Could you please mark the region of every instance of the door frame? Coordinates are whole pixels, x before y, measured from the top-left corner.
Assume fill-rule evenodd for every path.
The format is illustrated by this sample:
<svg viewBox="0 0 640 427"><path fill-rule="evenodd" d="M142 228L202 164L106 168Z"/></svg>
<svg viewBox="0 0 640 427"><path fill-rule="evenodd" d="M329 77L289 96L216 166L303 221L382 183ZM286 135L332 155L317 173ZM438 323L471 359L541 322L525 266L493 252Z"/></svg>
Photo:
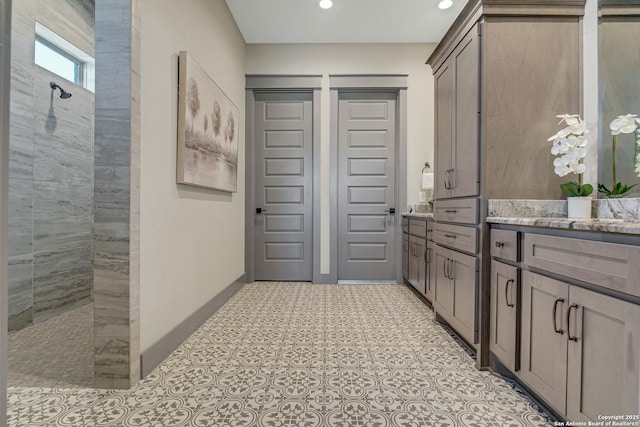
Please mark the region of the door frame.
<svg viewBox="0 0 640 427"><path fill-rule="evenodd" d="M256 94L268 92L277 93L311 93L313 97L312 105L313 111L312 123L313 131L313 173L312 182L313 204L312 257L313 283L321 283L320 266L320 164L321 157L320 150L321 125L320 120L322 75L279 75L245 75L245 111L246 115L245 126L245 268L246 280L249 284L255 280L255 253L254 249L255 233L254 221L255 203L255 192L254 173L256 160L254 147L255 141L255 120Z"/></svg>
<svg viewBox="0 0 640 427"><path fill-rule="evenodd" d="M332 283L337 283L338 279L338 176L339 98L340 92L397 92L396 115L396 158L395 162L396 184L396 237L394 245L395 257L395 268L396 283L402 284L402 228L401 213L406 209L407 203L407 100L408 74L388 74L380 75L358 74L337 74L330 76L330 95L331 99L330 108L331 113L330 120L331 135L330 140L330 213L330 266L330 278Z"/></svg>

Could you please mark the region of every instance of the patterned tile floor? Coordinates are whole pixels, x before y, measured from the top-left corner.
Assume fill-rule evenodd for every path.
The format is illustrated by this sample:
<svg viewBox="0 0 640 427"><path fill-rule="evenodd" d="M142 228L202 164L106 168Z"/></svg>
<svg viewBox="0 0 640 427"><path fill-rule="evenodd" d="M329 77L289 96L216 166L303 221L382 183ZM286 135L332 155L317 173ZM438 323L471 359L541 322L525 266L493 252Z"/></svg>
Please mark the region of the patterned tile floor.
<svg viewBox="0 0 640 427"><path fill-rule="evenodd" d="M394 285L316 285L293 283L255 283L246 286L225 305L137 387L129 391L77 389L9 388L9 426L235 426L303 427L324 426L348 427L489 426L548 426L550 421L518 388L495 376L475 369L473 359L446 330L434 322L432 312L407 287Z"/></svg>

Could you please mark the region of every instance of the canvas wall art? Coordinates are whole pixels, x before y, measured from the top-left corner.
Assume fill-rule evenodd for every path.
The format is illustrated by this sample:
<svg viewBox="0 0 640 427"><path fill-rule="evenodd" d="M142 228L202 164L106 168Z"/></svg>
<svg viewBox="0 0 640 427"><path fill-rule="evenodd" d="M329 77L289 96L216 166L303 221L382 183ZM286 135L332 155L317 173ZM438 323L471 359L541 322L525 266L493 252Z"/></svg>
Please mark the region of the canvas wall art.
<svg viewBox="0 0 640 427"><path fill-rule="evenodd" d="M179 97L177 179L178 183L233 192L237 191L237 182L239 110L211 78L186 51L180 51L179 56Z"/></svg>

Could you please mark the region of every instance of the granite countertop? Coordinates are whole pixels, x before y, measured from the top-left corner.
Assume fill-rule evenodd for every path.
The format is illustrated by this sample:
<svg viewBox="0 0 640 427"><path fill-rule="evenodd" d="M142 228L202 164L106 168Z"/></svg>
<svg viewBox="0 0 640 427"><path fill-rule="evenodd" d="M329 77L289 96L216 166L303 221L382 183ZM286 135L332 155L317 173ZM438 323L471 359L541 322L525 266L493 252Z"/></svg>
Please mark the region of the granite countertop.
<svg viewBox="0 0 640 427"><path fill-rule="evenodd" d="M640 199L603 199L593 201L592 214L593 219L581 219L567 218L567 200L489 200L487 223L504 224L537 227L586 231L631 234L640 234Z"/></svg>
<svg viewBox="0 0 640 427"><path fill-rule="evenodd" d="M640 220L612 219L576 219L545 217L487 217L487 223L516 225L547 228L564 229L587 231L632 234L636 234L640 235Z"/></svg>
<svg viewBox="0 0 640 427"><path fill-rule="evenodd" d="M411 213L407 212L403 212L401 215L404 217L412 218L427 219L433 219L435 214L431 213L419 213L413 212Z"/></svg>

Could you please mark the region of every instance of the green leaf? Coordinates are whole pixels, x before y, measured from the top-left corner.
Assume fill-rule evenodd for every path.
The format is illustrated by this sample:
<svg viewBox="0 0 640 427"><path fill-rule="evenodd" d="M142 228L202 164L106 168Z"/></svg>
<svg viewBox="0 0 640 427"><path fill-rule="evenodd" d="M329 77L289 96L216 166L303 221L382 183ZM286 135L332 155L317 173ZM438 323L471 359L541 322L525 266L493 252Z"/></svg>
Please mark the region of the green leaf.
<svg viewBox="0 0 640 427"><path fill-rule="evenodd" d="M583 184L580 190L580 195L583 196L588 196L592 194L593 190L593 186L590 184Z"/></svg>
<svg viewBox="0 0 640 427"><path fill-rule="evenodd" d="M606 186L602 184L598 184L598 191L606 196L611 196L612 193L611 192Z"/></svg>
<svg viewBox="0 0 640 427"><path fill-rule="evenodd" d="M580 187L578 183L573 181L569 181L571 182L564 183L560 185L561 189L567 196L572 197L576 197L580 196Z"/></svg>

